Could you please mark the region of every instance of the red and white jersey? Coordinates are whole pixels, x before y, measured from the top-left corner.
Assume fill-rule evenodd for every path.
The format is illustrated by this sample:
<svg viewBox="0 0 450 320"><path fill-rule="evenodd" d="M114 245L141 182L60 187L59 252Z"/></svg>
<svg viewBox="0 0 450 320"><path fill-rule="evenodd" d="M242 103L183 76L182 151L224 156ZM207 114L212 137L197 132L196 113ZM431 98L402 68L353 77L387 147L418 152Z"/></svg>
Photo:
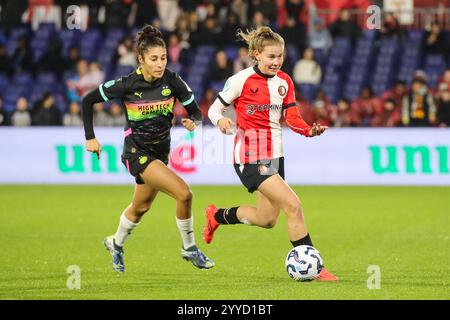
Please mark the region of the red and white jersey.
<svg viewBox="0 0 450 320"><path fill-rule="evenodd" d="M256 162L257 160L278 158L283 156L282 135L280 120L283 110L290 107L296 106L295 91L292 79L286 73L279 71L276 75L271 77L261 73L257 67L250 67L239 72L228 79L222 91L218 94L218 98L223 105L227 106L234 104L237 117L237 131L234 143L234 163L239 164Z"/></svg>

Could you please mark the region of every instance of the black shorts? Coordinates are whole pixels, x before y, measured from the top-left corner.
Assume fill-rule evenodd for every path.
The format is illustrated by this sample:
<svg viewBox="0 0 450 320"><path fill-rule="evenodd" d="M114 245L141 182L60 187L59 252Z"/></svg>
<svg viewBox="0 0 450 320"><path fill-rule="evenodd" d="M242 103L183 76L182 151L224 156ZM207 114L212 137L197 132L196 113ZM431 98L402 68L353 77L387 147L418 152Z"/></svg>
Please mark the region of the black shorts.
<svg viewBox="0 0 450 320"><path fill-rule="evenodd" d="M248 192L252 193L257 190L261 183L270 177L274 175L279 174L285 180L284 163L284 157L280 158L273 159L267 160L258 160L257 163L239 164L234 165L236 172L244 186L247 188Z"/></svg>
<svg viewBox="0 0 450 320"><path fill-rule="evenodd" d="M144 150L132 142L126 139L124 146L123 153L121 158L123 163L127 169L130 174L135 178L137 184L145 184L140 175L146 168L149 164L155 160L161 160L166 166L168 163L169 152L162 153L152 152L148 150Z"/></svg>

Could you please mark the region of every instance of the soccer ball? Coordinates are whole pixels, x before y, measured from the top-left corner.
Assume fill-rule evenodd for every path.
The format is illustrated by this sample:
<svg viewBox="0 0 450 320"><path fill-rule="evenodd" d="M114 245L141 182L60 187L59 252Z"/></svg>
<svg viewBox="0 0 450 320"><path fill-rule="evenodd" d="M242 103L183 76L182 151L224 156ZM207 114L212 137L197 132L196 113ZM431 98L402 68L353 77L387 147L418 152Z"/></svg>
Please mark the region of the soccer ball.
<svg viewBox="0 0 450 320"><path fill-rule="evenodd" d="M318 250L311 246L305 245L300 245L290 250L286 258L285 265L289 276L293 279L297 281L305 281L312 280L319 275L323 267L323 261Z"/></svg>

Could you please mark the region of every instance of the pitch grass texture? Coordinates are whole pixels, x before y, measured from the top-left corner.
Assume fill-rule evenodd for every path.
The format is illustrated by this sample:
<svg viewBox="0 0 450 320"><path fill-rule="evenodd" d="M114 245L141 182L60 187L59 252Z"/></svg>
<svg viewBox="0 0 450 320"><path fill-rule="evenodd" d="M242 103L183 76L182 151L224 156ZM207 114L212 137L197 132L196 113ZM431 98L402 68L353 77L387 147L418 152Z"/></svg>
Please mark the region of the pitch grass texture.
<svg viewBox="0 0 450 320"><path fill-rule="evenodd" d="M196 242L217 264L212 270L198 270L180 257L181 240L175 222L175 201L163 194L158 195L151 210L127 241L125 248L126 273L120 276L111 269L111 257L101 244L103 237L115 233L121 211L128 205L133 193L133 186L0 186L0 299L226 299L450 299L450 187L294 187L303 204L307 224L315 246L319 249L329 270L340 277L339 283L297 282L290 279L285 271L284 260L291 247L287 236L286 219L282 212L275 228L268 230L244 225L219 227L212 244L204 245L201 232L204 224L204 209L210 202L224 207L255 203L256 197L247 193L243 187L222 186L193 186ZM72 265L80 266L80 290L68 290L66 269ZM368 289L367 282L373 274L367 272L370 265L378 266L381 273L381 289Z"/></svg>

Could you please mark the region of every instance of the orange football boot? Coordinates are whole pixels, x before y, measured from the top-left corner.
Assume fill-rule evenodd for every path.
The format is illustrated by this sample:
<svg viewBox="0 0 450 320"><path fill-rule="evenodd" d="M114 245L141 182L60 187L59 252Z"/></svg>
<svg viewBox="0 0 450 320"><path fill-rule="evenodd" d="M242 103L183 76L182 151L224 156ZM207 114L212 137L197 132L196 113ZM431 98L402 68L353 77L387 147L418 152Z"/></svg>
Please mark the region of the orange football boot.
<svg viewBox="0 0 450 320"><path fill-rule="evenodd" d="M337 277L329 272L328 271L324 266L321 271L317 277L316 276L315 280L320 281L329 282L333 282L338 281L338 277Z"/></svg>
<svg viewBox="0 0 450 320"><path fill-rule="evenodd" d="M212 242L214 234L214 233L219 226L219 223L216 221L215 216L218 210L216 206L212 204L206 208L206 223L204 227L203 233L203 237L204 241L208 244Z"/></svg>

